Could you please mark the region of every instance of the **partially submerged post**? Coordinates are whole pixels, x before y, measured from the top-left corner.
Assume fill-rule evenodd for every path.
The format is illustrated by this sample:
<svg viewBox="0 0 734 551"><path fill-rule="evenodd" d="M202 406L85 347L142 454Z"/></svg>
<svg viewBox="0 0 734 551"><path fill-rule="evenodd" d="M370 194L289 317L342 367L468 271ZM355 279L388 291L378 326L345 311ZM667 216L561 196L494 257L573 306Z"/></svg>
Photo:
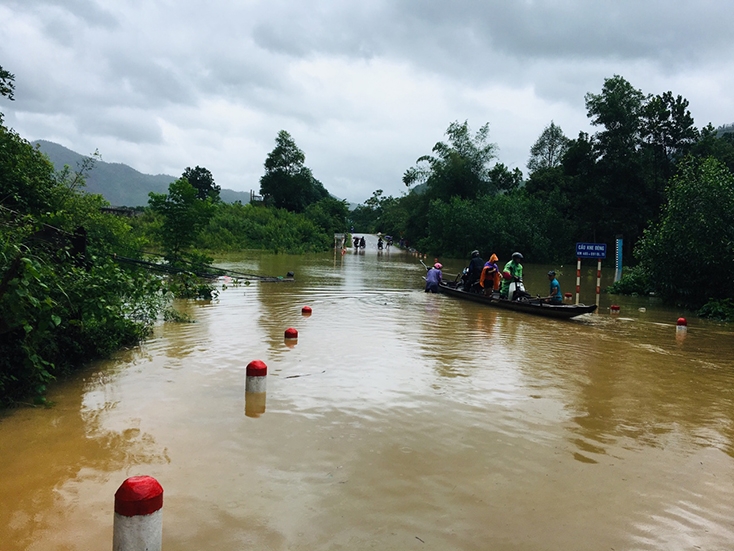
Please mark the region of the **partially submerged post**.
<svg viewBox="0 0 734 551"><path fill-rule="evenodd" d="M134 476L125 480L115 494L113 536L113 551L160 551L162 544L162 519L163 489L155 478L148 476Z"/></svg>
<svg viewBox="0 0 734 551"><path fill-rule="evenodd" d="M267 365L260 360L253 360L246 366L245 405L245 412L246 416L255 418L259 417L265 412L266 400L266 387Z"/></svg>

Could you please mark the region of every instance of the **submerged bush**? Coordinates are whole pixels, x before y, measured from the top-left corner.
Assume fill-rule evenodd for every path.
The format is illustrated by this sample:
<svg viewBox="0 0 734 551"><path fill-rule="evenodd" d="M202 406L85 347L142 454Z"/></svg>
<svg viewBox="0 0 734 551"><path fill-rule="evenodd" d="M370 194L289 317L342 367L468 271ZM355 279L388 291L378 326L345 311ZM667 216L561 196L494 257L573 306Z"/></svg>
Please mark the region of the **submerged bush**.
<svg viewBox="0 0 734 551"><path fill-rule="evenodd" d="M634 294L646 295L652 292L649 276L641 266L636 266L624 270L622 277L619 281L615 282L607 288L607 292L611 294L631 295Z"/></svg>
<svg viewBox="0 0 734 551"><path fill-rule="evenodd" d="M714 300L715 299L710 300L698 311L698 315L703 318L707 318L727 322L734 322L734 300L726 298L728 299Z"/></svg>

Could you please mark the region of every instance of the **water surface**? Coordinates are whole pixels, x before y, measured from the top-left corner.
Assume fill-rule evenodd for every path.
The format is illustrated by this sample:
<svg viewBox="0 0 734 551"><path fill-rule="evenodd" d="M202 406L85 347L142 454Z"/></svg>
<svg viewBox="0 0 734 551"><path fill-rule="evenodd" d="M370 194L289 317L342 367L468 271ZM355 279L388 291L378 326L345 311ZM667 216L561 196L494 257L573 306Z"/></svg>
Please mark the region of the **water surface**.
<svg viewBox="0 0 734 551"><path fill-rule="evenodd" d="M94 365L53 389L54 409L15 409L0 418L0 547L4 550L85 550L111 548L113 493L126 477L143 474L155 476L164 487L164 550L171 551L266 549L278 550L351 549L574 550L731 549L734 545L734 339L733 327L690 318L687 336L676 335L675 320L684 313L660 305L655 299L602 296L599 313L571 321L548 320L421 292L423 269L415 257L393 251L379 254L371 247L363 254L229 258L222 264L241 272L280 275L295 271L295 283L262 283L228 288L212 303L180 303L196 324L162 323L146 344ZM269 366L265 411L259 418L245 415L244 371L248 361L261 358ZM546 294L548 266L526 266L526 285L532 294ZM595 265L584 266L582 301L594 303ZM564 292L574 290L575 266L557 267ZM288 347L282 336L288 326L300 331L297 346ZM445 272L458 272L462 263L446 262ZM611 302L621 305L619 316L608 313ZM300 314L306 303L314 309L310 318Z"/></svg>

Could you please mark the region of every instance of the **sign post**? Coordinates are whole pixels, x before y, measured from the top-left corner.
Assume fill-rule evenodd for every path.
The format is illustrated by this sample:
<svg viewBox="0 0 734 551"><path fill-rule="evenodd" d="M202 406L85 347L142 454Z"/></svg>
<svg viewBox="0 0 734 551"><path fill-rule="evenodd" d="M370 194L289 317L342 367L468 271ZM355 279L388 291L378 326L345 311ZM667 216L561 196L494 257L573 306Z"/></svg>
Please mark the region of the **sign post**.
<svg viewBox="0 0 734 551"><path fill-rule="evenodd" d="M620 280L622 275L623 244L623 239L622 235L618 235L616 239L616 264L615 277L614 281L616 282Z"/></svg>
<svg viewBox="0 0 734 551"><path fill-rule="evenodd" d="M582 258L597 258L597 272L596 295L596 305L599 306L600 300L601 263L602 259L606 258L606 251L607 245L604 243L576 243L577 268L576 289L576 304L579 304L580 292L580 282L581 262Z"/></svg>

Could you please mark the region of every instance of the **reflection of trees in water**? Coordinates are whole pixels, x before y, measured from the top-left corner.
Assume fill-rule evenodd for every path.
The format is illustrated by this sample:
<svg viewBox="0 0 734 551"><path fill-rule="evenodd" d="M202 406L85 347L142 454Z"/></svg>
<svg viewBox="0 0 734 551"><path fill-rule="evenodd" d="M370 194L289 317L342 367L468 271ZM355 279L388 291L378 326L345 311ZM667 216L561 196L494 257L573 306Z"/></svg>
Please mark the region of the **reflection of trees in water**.
<svg viewBox="0 0 734 551"><path fill-rule="evenodd" d="M108 382L110 375L102 371L83 373L56 388L59 403L51 409L15 411L3 421L3 429L0 433L0 448L5 451L0 472L0 538L3 549L25 549L49 531L64 523L63 517L77 508L79 484L89 480L101 485L107 482L109 473L140 465L169 463L166 450L161 450L151 435L140 430L135 419L130 427L118 431L105 428L105 418L118 404L112 397L101 401L97 407L89 408L82 404L86 391L98 392L100 381ZM65 397L77 393L78 397L72 402L66 403ZM91 381L85 384L82 375L91 376Z"/></svg>
<svg viewBox="0 0 734 551"><path fill-rule="evenodd" d="M296 283L258 283L255 294L250 297L260 303L260 311L257 322L260 329L265 332L265 339L269 348L268 353L269 357L276 358L285 353L287 349L284 345L284 334L286 329L290 327L298 327L301 317L301 307L299 295L296 289Z"/></svg>
<svg viewBox="0 0 734 551"><path fill-rule="evenodd" d="M165 327L165 347L162 351L167 357L176 360L183 360L193 353L200 346L209 339L208 331L204 331L204 327L210 329L201 322L205 318L202 311L217 304L218 299L208 300L176 299L173 304L175 310L191 319L194 323L178 322L166 322ZM174 369L181 366L174 362L168 366ZM219 288L220 292L227 292Z"/></svg>

